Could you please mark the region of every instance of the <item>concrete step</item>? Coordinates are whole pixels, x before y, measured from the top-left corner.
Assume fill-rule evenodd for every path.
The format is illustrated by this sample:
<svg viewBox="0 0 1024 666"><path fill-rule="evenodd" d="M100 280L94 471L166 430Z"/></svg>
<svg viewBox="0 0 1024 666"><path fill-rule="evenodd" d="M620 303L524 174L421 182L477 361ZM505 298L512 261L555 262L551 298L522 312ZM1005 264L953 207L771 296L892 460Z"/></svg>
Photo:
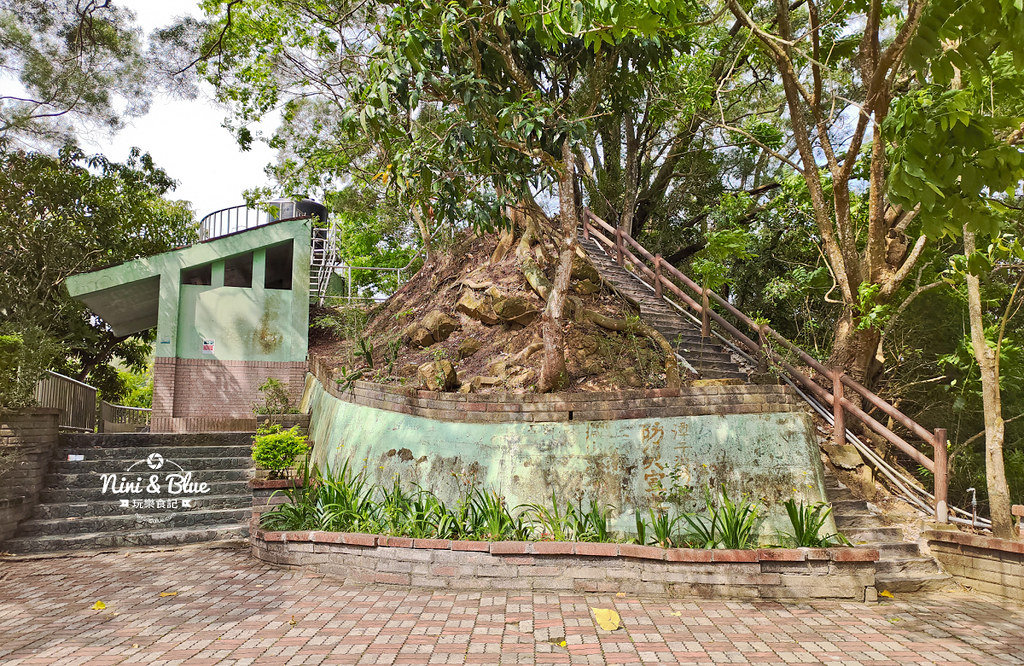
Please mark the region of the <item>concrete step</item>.
<svg viewBox="0 0 1024 666"><path fill-rule="evenodd" d="M216 433L192 433L188 434L176 433L113 433L61 434L59 444L61 448L83 448L87 447L110 448L173 448L193 446L250 446L254 432L218 432Z"/></svg>
<svg viewBox="0 0 1024 666"><path fill-rule="evenodd" d="M212 509L200 506L187 509L169 510L162 509L152 510L127 510L121 515L110 515L83 517L78 518L34 519L22 523L19 527L19 537L35 537L53 535L67 535L106 532L113 533L151 529L177 529L211 525L238 524L247 522L251 514L251 506L247 508ZM196 504L201 505L202 500L197 500Z"/></svg>
<svg viewBox="0 0 1024 666"><path fill-rule="evenodd" d="M102 492L102 483L98 483L94 486L82 488L45 488L40 495L40 503L47 504L85 503L89 502L116 501L116 497ZM247 479L236 481L219 481L211 484L210 496L241 495L251 496L251 493ZM190 497L195 495L189 493Z"/></svg>
<svg viewBox="0 0 1024 666"><path fill-rule="evenodd" d="M68 535L57 535L17 538L5 542L2 547L5 551L17 554L37 553L74 550L96 550L128 547L169 546L203 542L239 540L248 538L248 524L231 524L203 526L188 528L155 530L149 529L115 532L103 532Z"/></svg>
<svg viewBox="0 0 1024 666"><path fill-rule="evenodd" d="M865 509L863 512L858 513L844 512L834 515L835 521L838 528L845 530L864 528L887 527L878 516Z"/></svg>
<svg viewBox="0 0 1024 666"><path fill-rule="evenodd" d="M955 589L957 585L951 577L943 573L939 574L912 576L876 574L875 588L879 591L887 591L898 594L906 594L925 593L951 589Z"/></svg>
<svg viewBox="0 0 1024 666"><path fill-rule="evenodd" d="M920 547L916 542L897 542L879 543L872 545L879 550L880 558L888 560L896 560L916 557L920 555Z"/></svg>
<svg viewBox="0 0 1024 666"><path fill-rule="evenodd" d="M101 501L87 502L42 504L37 506L32 519L45 520L72 518L76 519L105 516L116 516L124 514L127 510L120 506L120 502L111 500L109 496ZM204 495L193 502L196 507L210 510L219 509L243 509L251 507L252 501L249 493L228 495Z"/></svg>
<svg viewBox="0 0 1024 666"><path fill-rule="evenodd" d="M101 460L127 461L126 467L133 462L143 460L154 453L159 453L166 460L177 462L181 459L214 458L249 458L251 454L251 437L246 445L223 446L219 445L168 447L156 450L150 447L73 447L65 446L59 449L56 458L58 463L67 462L68 455L83 455L86 461Z"/></svg>
<svg viewBox="0 0 1024 666"><path fill-rule="evenodd" d="M156 472L147 465L144 458L135 460L125 465L124 460L132 459L87 459L83 461L69 462L65 460L51 465L51 472L55 474L109 473L127 474L134 473L150 474ZM175 454L174 458L166 458L158 472L240 469L247 469L254 466L251 456L233 457L180 457Z"/></svg>
<svg viewBox="0 0 1024 666"><path fill-rule="evenodd" d="M883 575L889 578L901 577L905 578L936 575L942 573L933 558L917 556L918 557L888 558L879 559L876 566L876 575Z"/></svg>
<svg viewBox="0 0 1024 666"><path fill-rule="evenodd" d="M223 482L246 481L253 477L253 470L247 468L194 470L181 471L176 469L169 470L165 468L155 471L136 467L131 471L118 471L115 464L108 469L74 474L48 474L45 478L47 489L80 489L103 488L103 474L117 474L117 482L123 479L130 483L142 483L144 489L153 475L158 476L158 483L165 486L167 478L174 475L183 476L191 475L190 480L194 483L208 483L211 487Z"/></svg>
<svg viewBox="0 0 1024 666"><path fill-rule="evenodd" d="M844 535L854 544L872 544L894 542L899 542L903 540L903 529L895 526L881 526L877 527L861 527L851 528L843 530Z"/></svg>

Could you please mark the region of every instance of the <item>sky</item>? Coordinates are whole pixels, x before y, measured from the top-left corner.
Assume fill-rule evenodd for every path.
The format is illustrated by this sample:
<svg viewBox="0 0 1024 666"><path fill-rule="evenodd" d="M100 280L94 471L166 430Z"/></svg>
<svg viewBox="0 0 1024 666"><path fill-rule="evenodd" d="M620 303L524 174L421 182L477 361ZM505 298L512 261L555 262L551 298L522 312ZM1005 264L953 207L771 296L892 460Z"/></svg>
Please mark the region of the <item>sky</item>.
<svg viewBox="0 0 1024 666"><path fill-rule="evenodd" d="M98 152L115 161L124 161L133 145L151 154L157 164L180 184L168 197L190 201L198 218L219 209L243 204L242 191L271 183L263 168L274 159L274 152L262 143L254 142L250 151L242 152L230 133L220 125L229 112L207 98L201 97L194 100L181 100L163 96L155 96L149 113L139 118L128 119L128 126L112 137L84 137L80 139L84 149ZM147 33L172 22L175 17L186 15L201 16L197 0L124 0L121 4L136 13L139 24ZM263 129L274 129L272 123Z"/></svg>

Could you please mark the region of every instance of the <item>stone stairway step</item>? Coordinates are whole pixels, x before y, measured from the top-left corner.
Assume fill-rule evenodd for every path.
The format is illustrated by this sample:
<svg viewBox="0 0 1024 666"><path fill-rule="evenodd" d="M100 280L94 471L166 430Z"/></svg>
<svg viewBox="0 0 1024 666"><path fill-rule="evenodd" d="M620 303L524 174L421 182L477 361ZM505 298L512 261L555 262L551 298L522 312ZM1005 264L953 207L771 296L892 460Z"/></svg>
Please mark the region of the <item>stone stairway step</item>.
<svg viewBox="0 0 1024 666"><path fill-rule="evenodd" d="M861 513L853 513L845 512L834 515L837 527L842 530L850 530L854 529L884 527L878 516L866 510Z"/></svg>
<svg viewBox="0 0 1024 666"><path fill-rule="evenodd" d="M917 575L908 577L901 574L890 575L876 574L875 588L879 591L886 590L893 593L901 594L925 593L951 589L957 587L955 581L948 575L943 572L929 575Z"/></svg>
<svg viewBox="0 0 1024 666"><path fill-rule="evenodd" d="M221 482L246 481L252 477L252 472L248 468L193 470L180 471L176 469L169 471L162 469L157 472L150 470L137 468L131 471L117 470L113 464L109 469L69 474L49 474L44 478L48 488L59 488L68 490L97 488L103 489L103 474L117 474L117 480L124 479L133 483L137 481L145 485L150 477L154 475L160 476L158 480L161 485L166 485L166 477L173 475L190 475L190 480L194 483L207 483L212 486Z"/></svg>
<svg viewBox="0 0 1024 666"><path fill-rule="evenodd" d="M45 488L40 495L40 502L46 504L55 504L110 501L112 497L109 493L105 495L102 491L102 484L98 484L93 487L65 489ZM248 481L239 480L237 481L219 481L211 485L211 494L222 495L251 495Z"/></svg>
<svg viewBox="0 0 1024 666"><path fill-rule="evenodd" d="M81 518L116 515L122 515L126 510L120 507L120 503L108 497L100 501L92 502L60 503L44 504L38 505L33 519L45 520L69 518ZM201 499L195 500L194 504L198 507L211 510L218 509L243 509L251 507L252 501L249 493L228 495L204 495Z"/></svg>
<svg viewBox="0 0 1024 666"><path fill-rule="evenodd" d="M912 556L910 557L880 559L876 566L876 575L884 575L890 578L897 574L919 576L940 574L941 572L936 563L931 557Z"/></svg>
<svg viewBox="0 0 1024 666"><path fill-rule="evenodd" d="M71 535L52 535L37 537L18 537L3 543L3 549L10 553L21 554L76 550L155 546L169 546L214 541L242 540L248 537L248 524L231 523L233 524L202 526L190 528L155 530L148 529L128 531L90 533Z"/></svg>
<svg viewBox="0 0 1024 666"><path fill-rule="evenodd" d="M133 462L144 459L154 453L158 453L165 458L177 462L178 458L248 458L251 454L251 437L250 443L245 445L225 446L214 445L200 446L165 447L156 450L150 447L63 447L58 450L55 460L59 462L66 462L69 455L82 455L86 461L93 460L113 460Z"/></svg>
<svg viewBox="0 0 1024 666"><path fill-rule="evenodd" d="M130 471L124 467L118 467L122 460L131 459L93 458L87 457L85 461L59 461L50 467L53 474L114 473L123 474L138 473L149 474L154 473L145 462L145 458L140 458ZM251 467L253 463L249 455L237 457L180 457L176 455L172 458L167 457L159 472L165 472L169 469L187 471L242 469Z"/></svg>
<svg viewBox="0 0 1024 666"><path fill-rule="evenodd" d="M233 523L242 523L248 520L251 515L251 508L210 509L200 506L194 508L174 510L136 511L126 510L120 515L107 515L76 518L32 519L19 525L19 536L25 537L47 535L68 535L90 533L132 531L144 529L173 529ZM196 500L196 505L200 504L203 500Z"/></svg>
<svg viewBox="0 0 1024 666"><path fill-rule="evenodd" d="M187 434L173 433L123 433L61 434L59 448L88 448L92 447L105 448L175 448L199 446L251 446L253 432L217 432L215 433L193 433Z"/></svg>

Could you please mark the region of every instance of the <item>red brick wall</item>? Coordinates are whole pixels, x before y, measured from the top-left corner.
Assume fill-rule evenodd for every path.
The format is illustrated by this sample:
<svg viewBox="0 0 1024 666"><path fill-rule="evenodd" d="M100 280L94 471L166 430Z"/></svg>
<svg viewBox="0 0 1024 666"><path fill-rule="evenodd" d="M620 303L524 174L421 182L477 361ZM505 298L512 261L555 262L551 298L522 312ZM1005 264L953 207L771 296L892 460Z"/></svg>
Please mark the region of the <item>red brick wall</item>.
<svg viewBox="0 0 1024 666"><path fill-rule="evenodd" d="M154 368L153 432L173 432L211 430L246 430L255 427L253 407L262 398L258 388L271 376L288 385L290 397L295 405L301 400L307 366L305 362L269 362L223 361L208 359L191 359L157 358Z"/></svg>

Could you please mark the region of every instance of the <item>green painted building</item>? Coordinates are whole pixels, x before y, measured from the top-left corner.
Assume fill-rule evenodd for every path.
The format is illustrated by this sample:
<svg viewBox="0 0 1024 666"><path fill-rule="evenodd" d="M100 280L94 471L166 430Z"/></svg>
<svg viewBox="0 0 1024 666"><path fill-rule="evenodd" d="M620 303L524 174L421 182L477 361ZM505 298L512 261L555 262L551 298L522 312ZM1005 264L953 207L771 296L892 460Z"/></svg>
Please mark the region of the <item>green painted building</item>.
<svg viewBox="0 0 1024 666"><path fill-rule="evenodd" d="M117 335L128 335L156 327L152 432L189 432L251 428L253 403L260 397L258 388L270 376L286 384L296 403L301 395L306 367L308 330L311 216L275 221L207 240L188 247L67 278L67 291L108 323Z"/></svg>

